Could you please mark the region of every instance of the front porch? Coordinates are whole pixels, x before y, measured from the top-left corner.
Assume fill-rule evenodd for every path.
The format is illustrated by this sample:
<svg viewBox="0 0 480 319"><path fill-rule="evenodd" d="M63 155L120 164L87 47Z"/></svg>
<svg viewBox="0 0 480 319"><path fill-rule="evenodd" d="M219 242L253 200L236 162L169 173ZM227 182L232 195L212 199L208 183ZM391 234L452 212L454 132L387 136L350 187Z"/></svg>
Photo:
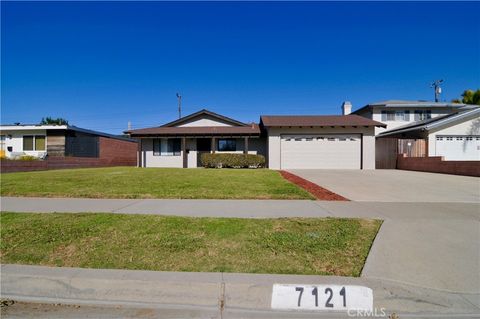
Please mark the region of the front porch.
<svg viewBox="0 0 480 319"><path fill-rule="evenodd" d="M256 154L266 155L266 141L258 136L235 136L229 135L207 136L159 136L152 137L143 137L139 139L138 152L138 167L166 167L189 168L203 167L200 158L202 153L233 153Z"/></svg>

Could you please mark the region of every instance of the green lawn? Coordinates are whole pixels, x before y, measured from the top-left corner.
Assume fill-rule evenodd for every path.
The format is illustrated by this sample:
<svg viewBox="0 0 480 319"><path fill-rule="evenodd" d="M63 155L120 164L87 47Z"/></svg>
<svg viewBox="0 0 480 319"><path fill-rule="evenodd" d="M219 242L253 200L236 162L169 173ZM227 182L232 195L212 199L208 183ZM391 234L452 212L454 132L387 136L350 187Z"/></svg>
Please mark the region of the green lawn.
<svg viewBox="0 0 480 319"><path fill-rule="evenodd" d="M170 198L193 199L314 199L309 193L282 178L277 171L265 169L194 169L160 168L114 167L110 168L74 169L1 174L1 196L74 197L101 198Z"/></svg>
<svg viewBox="0 0 480 319"><path fill-rule="evenodd" d="M381 224L379 220L319 218L258 219L173 217L144 215L120 215L103 213L65 214L4 213L0 214L0 227L2 238L0 245L1 263L8 263L97 268L135 269L170 271L233 272L359 276L372 243Z"/></svg>

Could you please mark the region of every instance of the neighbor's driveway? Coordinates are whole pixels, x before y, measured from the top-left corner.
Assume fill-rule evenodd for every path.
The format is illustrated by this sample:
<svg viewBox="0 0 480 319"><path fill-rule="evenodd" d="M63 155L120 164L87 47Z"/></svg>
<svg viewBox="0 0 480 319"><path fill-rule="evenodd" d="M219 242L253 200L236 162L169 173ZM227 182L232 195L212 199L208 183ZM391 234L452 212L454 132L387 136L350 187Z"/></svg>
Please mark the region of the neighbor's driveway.
<svg viewBox="0 0 480 319"><path fill-rule="evenodd" d="M385 170L290 170L288 171L317 184L351 200L358 201L399 202L480 202L480 178L464 176L397 170Z"/></svg>

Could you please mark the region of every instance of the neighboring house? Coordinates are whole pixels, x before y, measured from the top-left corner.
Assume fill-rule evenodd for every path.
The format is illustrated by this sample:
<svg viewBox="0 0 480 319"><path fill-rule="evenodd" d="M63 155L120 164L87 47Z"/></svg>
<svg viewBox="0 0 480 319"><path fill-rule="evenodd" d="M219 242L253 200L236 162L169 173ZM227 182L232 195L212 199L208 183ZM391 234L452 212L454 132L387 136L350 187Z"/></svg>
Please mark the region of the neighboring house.
<svg viewBox="0 0 480 319"><path fill-rule="evenodd" d="M200 153L205 152L224 152L247 153L265 155L268 168L277 169L304 168L327 168L375 169L375 142L374 129L378 126L382 127L384 124L355 115L321 116L261 116L259 124L247 124L206 110L202 110L159 127L131 130L125 132L132 137L140 140L139 167L200 167Z"/></svg>
<svg viewBox="0 0 480 319"><path fill-rule="evenodd" d="M0 144L2 155L8 158L13 158L27 155L41 158L50 157L66 157L112 158L116 157L127 158L135 155L137 146L137 142L131 139L95 131L80 128L68 125L0 125Z"/></svg>
<svg viewBox="0 0 480 319"><path fill-rule="evenodd" d="M377 138L383 138L418 139L422 139L426 141L426 156L441 156L446 160L467 160L480 161L480 107L474 106L466 106L458 109L454 113L425 120L392 129L379 134Z"/></svg>
<svg viewBox="0 0 480 319"><path fill-rule="evenodd" d="M391 100L369 104L353 112L353 114L357 114L373 120L378 120L386 124L386 128L375 128L377 138L376 145L377 168L395 168L396 155L401 153L411 157L442 156L446 160L480 160L480 121L479 117L480 107L458 103L453 103L418 101L403 101Z"/></svg>
<svg viewBox="0 0 480 319"><path fill-rule="evenodd" d="M352 113L386 124L386 127L378 127L374 130L376 135L382 132L412 123L450 114L457 111L461 107L465 106L465 104L455 103L418 101L392 100L388 100L369 104L353 112Z"/></svg>

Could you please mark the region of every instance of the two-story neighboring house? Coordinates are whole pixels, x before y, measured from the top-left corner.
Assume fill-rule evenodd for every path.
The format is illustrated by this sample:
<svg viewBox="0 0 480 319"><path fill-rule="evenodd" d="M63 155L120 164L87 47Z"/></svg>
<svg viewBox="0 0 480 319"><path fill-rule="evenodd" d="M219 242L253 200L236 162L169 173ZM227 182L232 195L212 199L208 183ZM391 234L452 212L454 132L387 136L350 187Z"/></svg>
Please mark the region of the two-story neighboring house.
<svg viewBox="0 0 480 319"><path fill-rule="evenodd" d="M458 111L458 109L465 106L465 104L440 102L417 101L397 100L388 100L369 104L353 112L355 114L386 124L387 128L377 127L375 130L375 134L377 135L383 132L413 123L450 114Z"/></svg>
<svg viewBox="0 0 480 319"><path fill-rule="evenodd" d="M396 154L405 154L411 157L440 156L447 160L480 161L480 106L457 103L389 100L366 105L352 113L387 124L385 128L381 127L375 127L376 143L376 168L392 168Z"/></svg>

